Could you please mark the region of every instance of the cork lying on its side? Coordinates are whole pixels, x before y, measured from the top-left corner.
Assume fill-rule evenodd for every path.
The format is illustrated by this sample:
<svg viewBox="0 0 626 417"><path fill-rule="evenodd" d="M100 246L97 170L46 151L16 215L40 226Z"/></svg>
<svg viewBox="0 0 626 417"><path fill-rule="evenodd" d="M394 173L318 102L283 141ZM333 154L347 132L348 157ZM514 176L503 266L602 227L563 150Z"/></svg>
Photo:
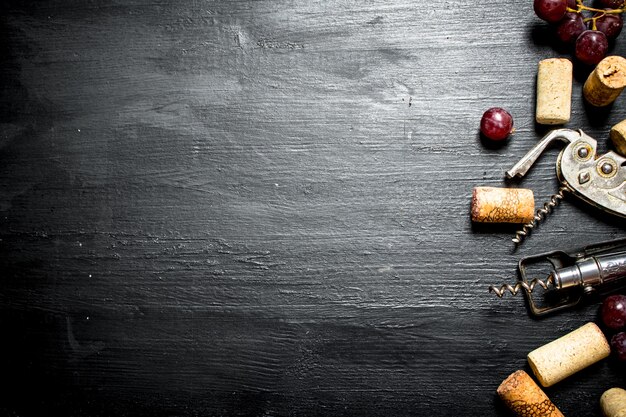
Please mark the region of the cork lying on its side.
<svg viewBox="0 0 626 417"><path fill-rule="evenodd" d="M610 346L605 336L595 323L590 322L558 339L536 349L528 354L527 358L532 370L542 386L548 387L589 366L610 355Z"/></svg>
<svg viewBox="0 0 626 417"><path fill-rule="evenodd" d="M604 392L604 393L601 397L600 402L603 413L605 417L626 417L626 390L619 388L612 388Z"/></svg>
<svg viewBox="0 0 626 417"><path fill-rule="evenodd" d="M548 125L554 125L565 124L570 120L573 71L573 65L568 59L560 58L553 58L540 61L538 66L537 81L536 110L536 121L541 124Z"/></svg>
<svg viewBox="0 0 626 417"><path fill-rule="evenodd" d="M471 218L473 222L490 223L527 223L533 220L535 204L532 190L519 188L514 188L476 187L473 191L471 206Z"/></svg>
<svg viewBox="0 0 626 417"><path fill-rule="evenodd" d="M610 138L614 145L617 152L626 157L626 119L625 119L612 127L610 131Z"/></svg>
<svg viewBox="0 0 626 417"><path fill-rule="evenodd" d="M497 393L504 403L519 417L563 417L563 415L540 388L524 370L518 370L505 379L498 388Z"/></svg>
<svg viewBox="0 0 626 417"><path fill-rule="evenodd" d="M626 86L626 59L620 56L610 56L603 59L589 75L583 87L583 94L586 100L591 104L597 107L606 106L614 102Z"/></svg>

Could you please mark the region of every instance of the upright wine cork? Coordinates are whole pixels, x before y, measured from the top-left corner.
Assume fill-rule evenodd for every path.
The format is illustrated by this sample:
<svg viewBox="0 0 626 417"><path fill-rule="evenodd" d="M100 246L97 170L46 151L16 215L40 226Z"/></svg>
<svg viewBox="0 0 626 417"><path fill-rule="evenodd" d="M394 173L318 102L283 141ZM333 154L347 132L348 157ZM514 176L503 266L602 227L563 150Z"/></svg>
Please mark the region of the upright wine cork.
<svg viewBox="0 0 626 417"><path fill-rule="evenodd" d="M565 124L570 120L573 71L573 65L568 59L562 58L553 58L540 61L538 65L537 82L536 111L536 121L541 124L548 125L554 125Z"/></svg>
<svg viewBox="0 0 626 417"><path fill-rule="evenodd" d="M626 156L626 119L617 124L611 128L610 133L610 138L614 145L617 152L623 156Z"/></svg>
<svg viewBox="0 0 626 417"><path fill-rule="evenodd" d="M583 87L583 94L586 100L591 104L598 107L609 105L616 100L626 85L626 59L620 56L608 56L602 60L590 74L587 79Z"/></svg>
<svg viewBox="0 0 626 417"><path fill-rule="evenodd" d="M475 187L473 193L471 207L471 218L473 222L492 223L527 223L533 220L535 203L532 190L520 188Z"/></svg>
<svg viewBox="0 0 626 417"><path fill-rule="evenodd" d="M590 322L558 339L536 349L528 354L527 358L532 370L542 386L548 387L609 356L610 348L608 341L596 324Z"/></svg>
<svg viewBox="0 0 626 417"><path fill-rule="evenodd" d="M519 417L563 417L563 415L540 388L524 370L518 370L512 374L501 383L497 390L498 395L509 408Z"/></svg>
<svg viewBox="0 0 626 417"><path fill-rule="evenodd" d="M603 413L605 417L626 417L626 390L619 388L611 388L603 393L601 397L600 402Z"/></svg>

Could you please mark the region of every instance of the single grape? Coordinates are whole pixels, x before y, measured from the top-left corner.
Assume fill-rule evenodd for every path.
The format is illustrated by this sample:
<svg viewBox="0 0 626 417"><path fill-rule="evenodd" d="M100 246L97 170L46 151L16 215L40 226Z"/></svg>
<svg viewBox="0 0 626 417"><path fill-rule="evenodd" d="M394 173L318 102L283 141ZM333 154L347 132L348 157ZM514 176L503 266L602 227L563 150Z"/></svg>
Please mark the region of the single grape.
<svg viewBox="0 0 626 417"><path fill-rule="evenodd" d="M483 114L480 125L480 130L483 135L491 140L498 141L506 139L513 130L513 119L510 113L502 108L495 107L489 109Z"/></svg>
<svg viewBox="0 0 626 417"><path fill-rule="evenodd" d="M626 362L626 332L621 332L614 335L611 339L611 346L619 361Z"/></svg>
<svg viewBox="0 0 626 417"><path fill-rule="evenodd" d="M562 20L558 25L557 30L557 35L562 42L567 43L574 43L580 34L587 29L582 15L579 13L568 12Z"/></svg>
<svg viewBox="0 0 626 417"><path fill-rule="evenodd" d="M550 23L555 23L561 20L564 16L566 12L567 6L567 0L534 0L534 4L533 4L535 13L538 17Z"/></svg>
<svg viewBox="0 0 626 417"><path fill-rule="evenodd" d="M616 330L626 326L626 295L611 295L602 302L601 313L602 320L606 327Z"/></svg>
<svg viewBox="0 0 626 417"><path fill-rule="evenodd" d="M599 0L599 1L604 7L614 9L619 9L623 7L625 1L623 0Z"/></svg>
<svg viewBox="0 0 626 417"><path fill-rule="evenodd" d="M567 0L567 7L576 10L578 8L577 1L575 0Z"/></svg>
<svg viewBox="0 0 626 417"><path fill-rule="evenodd" d="M596 26L597 30L603 32L609 40L614 39L619 35L622 29L623 25L623 17L619 14L604 14L602 17L600 12L595 15L600 17L596 21Z"/></svg>
<svg viewBox="0 0 626 417"><path fill-rule="evenodd" d="M600 62L605 57L608 50L608 41L604 33L596 30L586 30L577 38L575 46L575 54L578 60L588 65L594 65Z"/></svg>

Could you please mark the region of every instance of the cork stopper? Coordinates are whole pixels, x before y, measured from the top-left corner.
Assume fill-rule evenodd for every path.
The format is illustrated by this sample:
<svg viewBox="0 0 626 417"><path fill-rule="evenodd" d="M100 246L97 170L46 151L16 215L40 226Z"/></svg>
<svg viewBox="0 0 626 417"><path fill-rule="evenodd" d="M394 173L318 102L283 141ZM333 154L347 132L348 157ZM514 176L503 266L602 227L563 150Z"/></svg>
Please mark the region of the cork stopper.
<svg viewBox="0 0 626 417"><path fill-rule="evenodd" d="M623 156L626 156L626 119L617 124L611 128L610 133L610 138L617 152Z"/></svg>
<svg viewBox="0 0 626 417"><path fill-rule="evenodd" d="M570 119L573 72L573 65L568 59L562 58L553 58L540 61L538 65L537 80L536 113L536 119L537 123L547 125L558 125L567 123Z"/></svg>
<svg viewBox="0 0 626 417"><path fill-rule="evenodd" d="M497 389L497 393L504 403L519 417L563 417L563 415L547 396L525 371L518 370L505 379Z"/></svg>
<svg viewBox="0 0 626 417"><path fill-rule="evenodd" d="M473 193L471 207L471 218L473 222L488 223L527 223L533 221L535 204L533 190L519 188L475 187Z"/></svg>
<svg viewBox="0 0 626 417"><path fill-rule="evenodd" d="M583 87L583 94L586 100L591 104L597 107L606 106L614 102L626 86L626 59L620 56L608 56L601 61L591 73L588 77Z"/></svg>
<svg viewBox="0 0 626 417"><path fill-rule="evenodd" d="M619 388L611 388L603 393L600 400L600 404L605 417L626 417L626 390Z"/></svg>
<svg viewBox="0 0 626 417"><path fill-rule="evenodd" d="M527 358L533 372L542 386L548 387L609 356L610 352L610 346L605 336L596 324L589 322L581 327L547 344L536 349L528 354Z"/></svg>

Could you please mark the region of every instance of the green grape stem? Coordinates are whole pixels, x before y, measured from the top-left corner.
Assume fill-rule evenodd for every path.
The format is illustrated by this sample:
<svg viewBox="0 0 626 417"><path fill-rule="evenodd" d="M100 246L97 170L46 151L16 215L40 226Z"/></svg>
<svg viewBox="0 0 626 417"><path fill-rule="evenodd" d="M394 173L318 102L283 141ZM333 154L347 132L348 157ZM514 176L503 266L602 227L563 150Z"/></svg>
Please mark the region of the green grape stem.
<svg viewBox="0 0 626 417"><path fill-rule="evenodd" d="M598 16L597 18L601 17L606 14L620 14L626 12L626 8L624 8L605 10L591 7L583 5L583 0L576 0L577 8L578 9L574 9L567 7L567 12L581 13L583 11L588 11L593 12L602 13L602 16ZM594 31L595 29L595 18L593 21Z"/></svg>
<svg viewBox="0 0 626 417"><path fill-rule="evenodd" d="M577 8L575 9L568 7L566 9L567 12L576 13L582 13L582 11L586 11L600 13L600 15L584 19L584 23L591 21L592 23L592 30L597 30L596 21L600 18L608 14L620 14L626 12L626 8L624 8L605 10L591 7L583 5L583 0L576 0Z"/></svg>

